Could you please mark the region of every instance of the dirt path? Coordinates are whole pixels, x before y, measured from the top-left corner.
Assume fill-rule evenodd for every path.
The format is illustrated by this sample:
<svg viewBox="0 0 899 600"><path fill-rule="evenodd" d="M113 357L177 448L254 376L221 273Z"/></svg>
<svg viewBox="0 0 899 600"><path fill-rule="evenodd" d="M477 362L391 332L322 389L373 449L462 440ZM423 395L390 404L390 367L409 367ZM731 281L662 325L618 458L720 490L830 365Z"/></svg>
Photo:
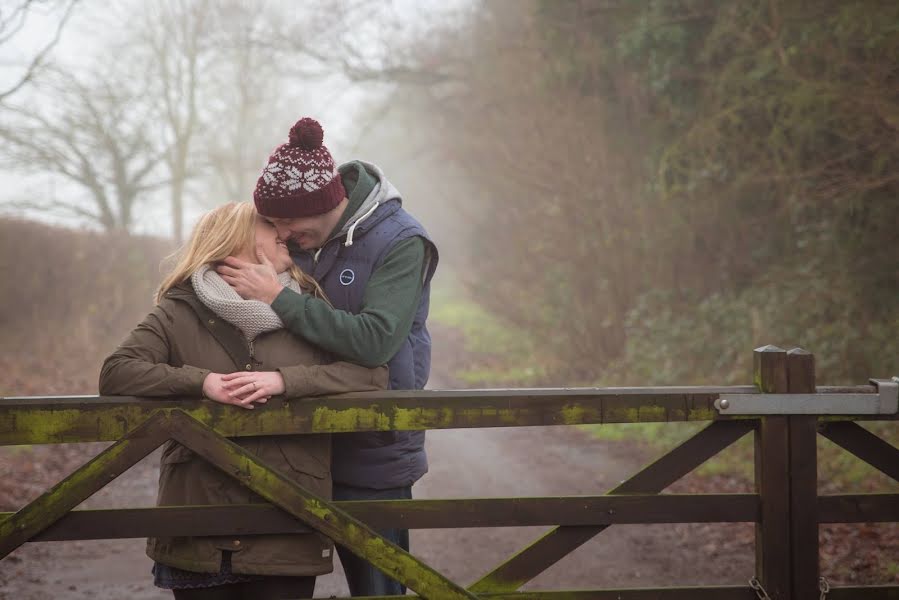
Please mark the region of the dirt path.
<svg viewBox="0 0 899 600"><path fill-rule="evenodd" d="M620 445L597 442L573 428L534 428L430 431L427 444L432 471L414 487L417 498L432 498L595 494L609 489L635 471L647 459ZM751 546L721 562L715 547L703 546L702 534L712 526L615 526L583 546L535 580L528 588L558 589L744 582L752 572ZM85 542L31 543L0 562L0 598L12 600L74 599L111 600L126 597L132 600L172 598L170 594L153 587L149 573L150 561L143 553L144 540L104 540ZM413 553L458 582L469 584L539 535L547 528L496 528L488 529L424 530L412 532ZM85 503L83 508L151 506L155 497L158 458L153 454ZM338 563L333 574L319 578L315 597L346 596L346 589Z"/></svg>

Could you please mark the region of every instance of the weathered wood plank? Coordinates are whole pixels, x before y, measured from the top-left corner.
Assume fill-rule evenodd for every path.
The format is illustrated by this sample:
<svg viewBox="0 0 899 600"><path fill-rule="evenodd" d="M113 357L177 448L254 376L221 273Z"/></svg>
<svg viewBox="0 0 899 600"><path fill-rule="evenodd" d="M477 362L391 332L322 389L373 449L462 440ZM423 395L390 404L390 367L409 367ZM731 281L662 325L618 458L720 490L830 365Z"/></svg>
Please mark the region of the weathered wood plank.
<svg viewBox="0 0 899 600"><path fill-rule="evenodd" d="M817 501L819 523L833 523L890 522L899 523L899 494L875 494L837 495L828 495L820 496Z"/></svg>
<svg viewBox="0 0 899 600"><path fill-rule="evenodd" d="M376 529L396 528L415 529L541 526L562 524L572 526L622 524L714 522L755 522L758 517L758 497L753 494L689 494L677 495L453 499L441 500L350 501L334 502L334 506ZM147 537L298 533L308 532L309 528L275 506L265 504L247 505L91 510L72 511L37 536L33 541L48 541ZM13 513L0 513L1 519Z"/></svg>
<svg viewBox="0 0 899 600"><path fill-rule="evenodd" d="M753 381L759 393L786 393L788 389L787 360L786 351L776 346L768 345L753 350Z"/></svg>
<svg viewBox="0 0 899 600"><path fill-rule="evenodd" d="M513 527L524 526L691 522L752 522L758 518L758 498L753 494L723 494L698 496L726 509L725 513L675 517L665 508L670 498L675 498L677 503L688 502L693 495L642 496L648 505L654 505L650 513L627 514L634 510L634 496L608 496L565 498L507 498L485 499L339 502L333 504L374 528L401 528L416 529L470 527ZM309 532L309 528L278 508L268 504L204 507L169 507L97 510L72 510L30 541L53 541L187 535L235 535ZM817 501L819 523L899 522L899 494L821 495ZM550 517L527 506L546 500L551 502L556 516ZM0 513L1 521L15 513ZM626 513L619 508L630 504Z"/></svg>
<svg viewBox="0 0 899 600"><path fill-rule="evenodd" d="M476 600L475 596L378 534L369 527L328 502L314 495L283 475L267 466L251 453L233 442L217 434L213 429L182 412L174 411L169 416L168 428L173 438L221 470L264 498L348 549L397 581L426 598L453 600Z"/></svg>
<svg viewBox="0 0 899 600"><path fill-rule="evenodd" d="M899 600L899 586L895 585L885 585L881 586L851 586L833 587L827 596L827 600Z"/></svg>
<svg viewBox="0 0 899 600"><path fill-rule="evenodd" d="M749 420L734 421L719 421L711 424L609 492L609 494L658 493L755 428L755 421ZM539 538L477 581L469 588L479 593L514 591L535 577L604 530L609 526L592 527L558 527Z"/></svg>
<svg viewBox="0 0 899 600"><path fill-rule="evenodd" d="M73 510L31 540L37 542L156 537L283 534L309 533L314 530L276 506L269 504L250 504L246 505L136 508L120 509ZM7 513L0 513L0 520Z"/></svg>
<svg viewBox="0 0 899 600"><path fill-rule="evenodd" d="M479 594L478 598L482 600L758 600L755 594L748 586L709 586L705 587L687 587L607 589L565 591L535 591L492 593ZM406 600L409 596L379 596L369 598L369 600Z"/></svg>
<svg viewBox="0 0 899 600"><path fill-rule="evenodd" d="M790 462L789 469L790 487L792 600L818 600L819 556L819 545L817 503L817 417L808 415L788 417ZM787 376L788 392L793 394L814 393L816 388L815 363L814 355L800 348L794 348L787 353Z"/></svg>
<svg viewBox="0 0 899 600"><path fill-rule="evenodd" d="M0 558L4 557L42 531L125 471L145 457L167 440L170 436L163 426L167 417L158 413L152 416L111 446L23 508L0 523Z"/></svg>
<svg viewBox="0 0 899 600"><path fill-rule="evenodd" d="M821 424L820 433L830 440L895 480L899 481L899 449L852 421L836 421Z"/></svg>
<svg viewBox="0 0 899 600"><path fill-rule="evenodd" d="M123 397L7 398L0 400L0 445L54 443L116 440L155 411L181 410L227 437L281 434L553 425L604 423L713 420L719 418L712 404L721 392L752 392L750 387L734 386L697 388L595 388L448 391L398 391L357 393L338 396L286 401L276 398L253 411L196 399L143 399Z"/></svg>
<svg viewBox="0 0 899 600"><path fill-rule="evenodd" d="M760 427L756 430L755 445L756 489L761 499L761 518L756 528L756 574L772 600L788 600L791 594L790 493L790 480L789 465L790 454L788 417L767 416L760 419ZM762 393L787 393L787 364L786 351L771 345L754 350L754 381Z"/></svg>
<svg viewBox="0 0 899 600"><path fill-rule="evenodd" d="M716 522L755 522L759 514L758 497L753 494L701 494L639 495L545 498L504 498L367 502L352 502L336 503L358 518L376 528L407 528L412 529L478 527L509 527L551 525L580 526L622 524Z"/></svg>
<svg viewBox="0 0 899 600"><path fill-rule="evenodd" d="M181 410L229 437L304 433L555 425L569 424L724 420L743 417L719 416L712 405L720 394L755 393L752 386L712 386L708 387L517 389L499 390L429 391L397 391L371 392L290 401L274 398L264 408L248 411L194 398L154 399L97 396L0 398L0 445L39 444L116 440L155 411ZM818 388L818 393L875 393L874 386L857 386L850 388ZM856 420L898 420L899 414L852 417ZM842 418L838 416L823 416L830 420Z"/></svg>
<svg viewBox="0 0 899 600"><path fill-rule="evenodd" d="M801 348L794 348L787 352L787 389L788 393L815 393L817 388L816 383L816 375L815 358L813 354Z"/></svg>
<svg viewBox="0 0 899 600"><path fill-rule="evenodd" d="M7 398L0 401L0 432L28 432L29 436L10 440L7 434L0 438L1 443L46 443L114 439L122 433L122 423L140 422L152 410L182 410L228 436L342 431L543 425L664 420L707 420L714 411L710 404L721 391L749 391L744 386L710 388L603 388L453 391L407 391L373 392L285 402L275 399L263 408L252 412L197 399L145 399L118 397L34 398L25 399Z"/></svg>

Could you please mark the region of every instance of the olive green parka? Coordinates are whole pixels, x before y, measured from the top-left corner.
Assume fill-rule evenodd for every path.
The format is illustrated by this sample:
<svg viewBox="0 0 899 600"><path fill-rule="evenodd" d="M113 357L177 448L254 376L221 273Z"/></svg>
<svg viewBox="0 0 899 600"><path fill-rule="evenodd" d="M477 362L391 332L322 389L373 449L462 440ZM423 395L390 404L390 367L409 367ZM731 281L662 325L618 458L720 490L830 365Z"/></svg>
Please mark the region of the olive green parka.
<svg viewBox="0 0 899 600"><path fill-rule="evenodd" d="M99 385L101 395L201 397L204 378L209 372L228 373L239 371L280 371L285 381L285 398L385 389L388 381L386 367L370 369L344 362L334 362L323 352L282 328L259 335L251 345L236 327L222 319L200 302L188 281L167 291L163 299L103 364ZM146 553L160 563L195 572L219 572L222 550L232 551L232 572L242 574L308 576L332 571L333 542L318 533L301 534L212 537L149 538ZM163 447L157 505L209 505L259 503L264 500L181 445L170 441ZM319 497L331 497L330 455L331 443L329 434L284 436L242 437L233 440ZM239 407L224 407L228 410L247 410ZM265 410L265 404L256 406L256 410Z"/></svg>

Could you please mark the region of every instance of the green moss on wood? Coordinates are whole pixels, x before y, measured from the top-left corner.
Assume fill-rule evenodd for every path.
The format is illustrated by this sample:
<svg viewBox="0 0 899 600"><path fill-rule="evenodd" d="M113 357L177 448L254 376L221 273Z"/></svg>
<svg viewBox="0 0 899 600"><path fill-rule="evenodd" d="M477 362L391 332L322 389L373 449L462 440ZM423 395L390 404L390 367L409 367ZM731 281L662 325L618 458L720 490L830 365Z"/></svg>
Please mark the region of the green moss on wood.
<svg viewBox="0 0 899 600"><path fill-rule="evenodd" d="M711 405L714 395L663 394L632 395L598 394L593 397L573 394L569 397L561 394L544 399L523 394L509 399L472 396L439 399L398 397L395 401L380 402L335 398L283 401L276 399L252 411L205 401L150 400L113 402L87 399L76 402L0 402L0 445L14 445L117 440L157 411L167 415L178 409L229 437L305 433L441 429L445 428L658 422L692 420L712 420L719 418Z"/></svg>

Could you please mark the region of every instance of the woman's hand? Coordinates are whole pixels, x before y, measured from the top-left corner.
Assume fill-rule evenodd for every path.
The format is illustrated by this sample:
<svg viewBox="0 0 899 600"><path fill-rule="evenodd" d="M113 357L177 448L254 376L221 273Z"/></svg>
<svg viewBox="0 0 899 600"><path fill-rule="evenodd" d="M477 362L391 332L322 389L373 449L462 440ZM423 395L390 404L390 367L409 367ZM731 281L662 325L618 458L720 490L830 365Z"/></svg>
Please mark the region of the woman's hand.
<svg viewBox="0 0 899 600"><path fill-rule="evenodd" d="M220 403L233 405L249 409L254 409L253 401L257 401L263 403L267 401L268 397L264 395L259 397L253 396L242 397L238 394L233 394L226 386L225 378L230 376L216 373L209 373L204 380L202 390L205 397ZM236 373L231 375L246 375L246 373Z"/></svg>
<svg viewBox="0 0 899 600"><path fill-rule="evenodd" d="M254 372L237 372L221 376L223 388L233 398L243 398L242 402L247 403L258 402L263 403L272 396L283 394L285 390L285 384L282 374L277 371L258 371Z"/></svg>

